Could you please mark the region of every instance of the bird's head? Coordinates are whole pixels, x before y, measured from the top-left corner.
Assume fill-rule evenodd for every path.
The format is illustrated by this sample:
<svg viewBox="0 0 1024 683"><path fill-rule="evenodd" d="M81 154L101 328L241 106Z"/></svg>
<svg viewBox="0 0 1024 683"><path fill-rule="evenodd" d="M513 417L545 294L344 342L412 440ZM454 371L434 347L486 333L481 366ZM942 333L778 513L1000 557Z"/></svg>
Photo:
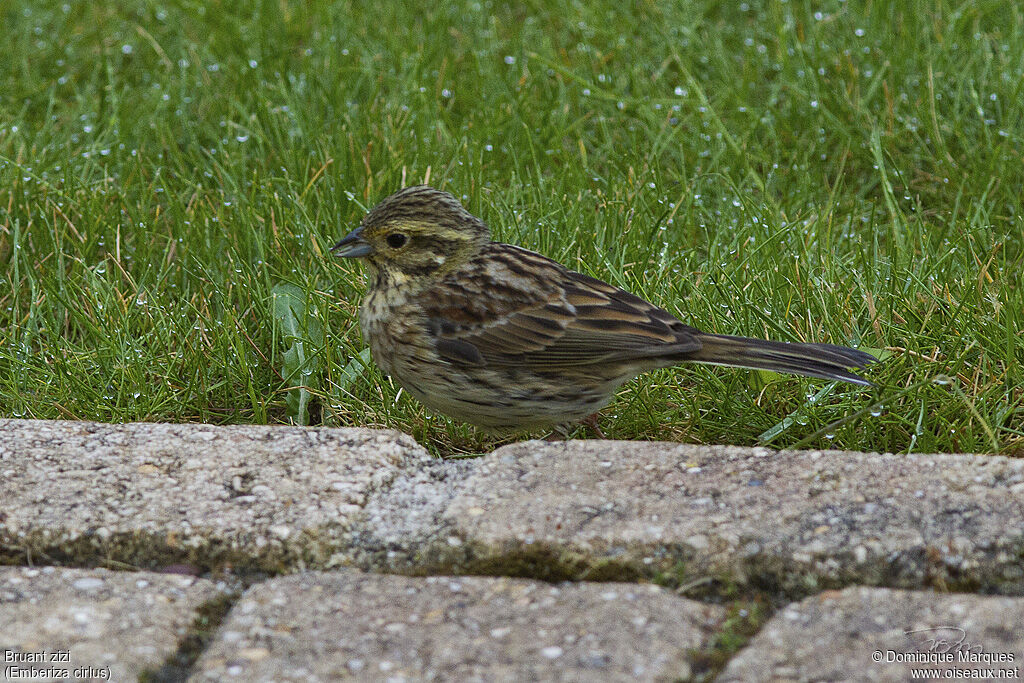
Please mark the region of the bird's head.
<svg viewBox="0 0 1024 683"><path fill-rule="evenodd" d="M360 225L330 249L336 257L364 259L375 275L404 281L442 276L467 261L490 241L489 230L483 222L468 212L452 194L425 185L403 188L381 201L366 215Z"/></svg>

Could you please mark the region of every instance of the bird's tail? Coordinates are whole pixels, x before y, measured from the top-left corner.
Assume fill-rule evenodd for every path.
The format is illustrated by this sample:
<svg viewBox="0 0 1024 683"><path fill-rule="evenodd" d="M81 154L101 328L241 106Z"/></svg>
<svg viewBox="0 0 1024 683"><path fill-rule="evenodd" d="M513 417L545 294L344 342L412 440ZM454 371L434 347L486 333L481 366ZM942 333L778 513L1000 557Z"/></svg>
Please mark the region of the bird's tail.
<svg viewBox="0 0 1024 683"><path fill-rule="evenodd" d="M835 345L819 343L793 343L769 341L751 338L701 333L698 338L702 345L700 349L687 354L686 360L699 363L769 370L869 386L873 383L849 371L849 368L860 368L877 360L874 356L859 350Z"/></svg>

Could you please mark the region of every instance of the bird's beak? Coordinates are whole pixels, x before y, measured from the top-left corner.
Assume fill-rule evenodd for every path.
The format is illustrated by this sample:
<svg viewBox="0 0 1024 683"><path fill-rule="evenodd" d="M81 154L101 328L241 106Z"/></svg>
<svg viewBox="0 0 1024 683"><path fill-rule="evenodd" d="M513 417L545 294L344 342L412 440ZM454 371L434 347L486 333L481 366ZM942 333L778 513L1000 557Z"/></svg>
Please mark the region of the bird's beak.
<svg viewBox="0 0 1024 683"><path fill-rule="evenodd" d="M364 257L370 254L372 250L371 246L362 236L363 227L358 227L340 240L330 250L336 257L345 258L357 258Z"/></svg>

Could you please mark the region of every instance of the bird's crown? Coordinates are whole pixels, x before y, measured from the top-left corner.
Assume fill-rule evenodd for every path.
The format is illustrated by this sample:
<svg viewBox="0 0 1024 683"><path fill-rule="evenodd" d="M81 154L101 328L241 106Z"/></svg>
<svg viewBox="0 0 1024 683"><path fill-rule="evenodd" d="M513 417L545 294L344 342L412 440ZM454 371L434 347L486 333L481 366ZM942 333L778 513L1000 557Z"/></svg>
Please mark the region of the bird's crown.
<svg viewBox="0 0 1024 683"><path fill-rule="evenodd" d="M406 187L384 199L368 212L360 226L335 246L335 255L365 258L372 267L382 272L415 277L443 274L468 260L490 241L489 230L484 222L467 211L452 194L426 185Z"/></svg>

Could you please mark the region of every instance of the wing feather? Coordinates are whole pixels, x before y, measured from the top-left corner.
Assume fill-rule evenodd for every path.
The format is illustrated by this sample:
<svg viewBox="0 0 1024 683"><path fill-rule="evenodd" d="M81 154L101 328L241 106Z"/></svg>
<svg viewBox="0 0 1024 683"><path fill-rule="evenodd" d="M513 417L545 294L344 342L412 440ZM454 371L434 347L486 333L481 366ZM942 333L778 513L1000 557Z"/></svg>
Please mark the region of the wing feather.
<svg viewBox="0 0 1024 683"><path fill-rule="evenodd" d="M539 254L508 245L492 244L488 250L465 269L449 275L453 286L445 288L446 297L423 302L439 354L451 362L496 365L521 365L538 369L623 361L636 361L686 353L702 347L694 331L666 311L609 284L569 270ZM478 289L479 283L499 283L489 292L500 296L487 296Z"/></svg>

